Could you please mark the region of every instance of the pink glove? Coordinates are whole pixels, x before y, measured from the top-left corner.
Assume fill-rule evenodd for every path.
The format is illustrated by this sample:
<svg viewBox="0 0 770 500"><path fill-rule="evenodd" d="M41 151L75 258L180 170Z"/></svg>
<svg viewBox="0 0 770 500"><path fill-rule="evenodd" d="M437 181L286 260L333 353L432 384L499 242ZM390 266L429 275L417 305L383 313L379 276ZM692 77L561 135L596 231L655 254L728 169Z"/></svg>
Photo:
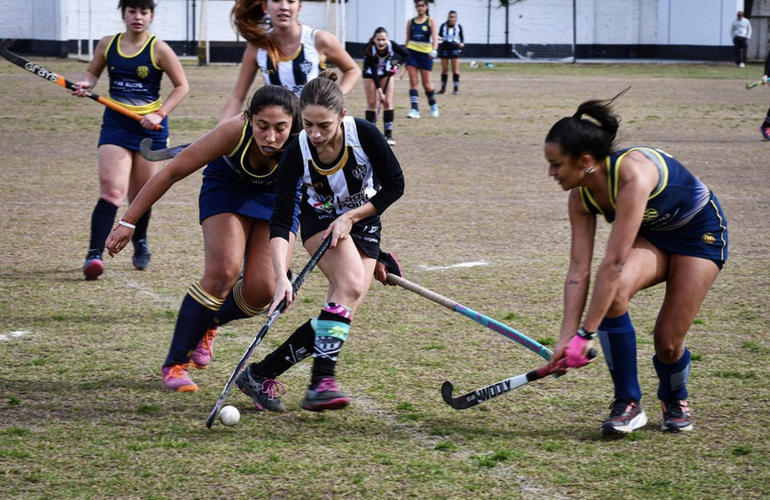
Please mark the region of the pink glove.
<svg viewBox="0 0 770 500"><path fill-rule="evenodd" d="M566 365L571 368L579 368L588 364L595 355L590 357L583 354L586 344L590 341L576 334L571 340L565 352Z"/></svg>

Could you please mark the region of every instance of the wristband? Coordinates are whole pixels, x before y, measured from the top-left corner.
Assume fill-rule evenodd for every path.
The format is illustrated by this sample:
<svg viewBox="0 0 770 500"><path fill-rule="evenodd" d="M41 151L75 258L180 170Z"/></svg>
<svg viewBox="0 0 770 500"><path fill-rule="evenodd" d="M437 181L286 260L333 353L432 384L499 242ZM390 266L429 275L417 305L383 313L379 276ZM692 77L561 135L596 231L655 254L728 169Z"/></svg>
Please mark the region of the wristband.
<svg viewBox="0 0 770 500"><path fill-rule="evenodd" d="M596 334L596 332L590 332L586 331L583 327L580 327L577 332L577 335L586 340L591 340L595 338Z"/></svg>
<svg viewBox="0 0 770 500"><path fill-rule="evenodd" d="M167 114L159 109L155 113L160 116L162 117L160 118L166 118Z"/></svg>
<svg viewBox="0 0 770 500"><path fill-rule="evenodd" d="M120 219L117 224L128 228L132 230L134 230L136 229L136 225L128 222L123 219Z"/></svg>

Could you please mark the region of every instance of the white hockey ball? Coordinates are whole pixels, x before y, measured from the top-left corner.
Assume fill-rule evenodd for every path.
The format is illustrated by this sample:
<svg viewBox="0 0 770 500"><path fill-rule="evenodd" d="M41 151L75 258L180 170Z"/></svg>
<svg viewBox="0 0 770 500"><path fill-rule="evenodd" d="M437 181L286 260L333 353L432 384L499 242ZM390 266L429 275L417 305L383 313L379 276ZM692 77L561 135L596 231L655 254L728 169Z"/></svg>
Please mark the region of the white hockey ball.
<svg viewBox="0 0 770 500"><path fill-rule="evenodd" d="M240 415L239 411L236 407L228 405L224 407L220 410L219 417L222 424L226 426L234 426L238 423L240 419Z"/></svg>
<svg viewBox="0 0 770 500"><path fill-rule="evenodd" d="M478 63L474 60L469 63L470 68L478 68Z"/></svg>

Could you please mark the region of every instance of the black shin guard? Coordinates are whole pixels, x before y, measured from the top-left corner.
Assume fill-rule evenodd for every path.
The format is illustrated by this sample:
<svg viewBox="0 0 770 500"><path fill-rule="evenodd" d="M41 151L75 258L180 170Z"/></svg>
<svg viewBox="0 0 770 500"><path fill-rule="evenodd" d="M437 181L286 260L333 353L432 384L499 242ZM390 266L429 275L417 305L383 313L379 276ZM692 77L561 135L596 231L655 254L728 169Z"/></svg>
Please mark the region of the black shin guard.
<svg viewBox="0 0 770 500"><path fill-rule="evenodd" d="M97 203L92 214L91 223L91 231L89 247L89 255L97 252L100 256L104 249L105 242L111 231L114 223L118 208L117 206L105 200L100 198Z"/></svg>

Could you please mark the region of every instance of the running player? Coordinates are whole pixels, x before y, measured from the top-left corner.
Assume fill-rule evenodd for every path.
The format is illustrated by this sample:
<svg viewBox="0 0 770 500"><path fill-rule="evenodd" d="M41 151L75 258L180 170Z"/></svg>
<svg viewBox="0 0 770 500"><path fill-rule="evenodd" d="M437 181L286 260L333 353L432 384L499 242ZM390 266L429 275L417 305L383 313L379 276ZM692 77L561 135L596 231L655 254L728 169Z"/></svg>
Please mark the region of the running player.
<svg viewBox="0 0 770 500"><path fill-rule="evenodd" d="M327 32L313 29L297 21L301 10L301 0L236 0L232 13L233 21L238 32L248 43L244 52L240 74L235 87L220 116L220 123L239 113L257 72L260 68L266 84L284 86L299 96L304 85L319 74L326 66L327 61L335 65L342 73L340 85L344 93L350 93L360 77L360 69L335 36Z"/></svg>
<svg viewBox="0 0 770 500"><path fill-rule="evenodd" d="M457 23L457 12L453 10L449 12L447 21L442 24L439 30L439 37L441 41L438 52L442 64L441 87L438 93L445 94L448 80L448 71L449 61L451 58L451 62L453 77L453 94L457 95L459 91L459 82L460 78L459 67L459 56L461 49L465 46L462 26Z"/></svg>
<svg viewBox="0 0 770 500"><path fill-rule="evenodd" d="M216 326L237 319L253 316L265 310L272 299L275 282L272 278L269 239L269 220L273 209L278 162L284 148L300 128L298 100L294 94L281 86L263 86L254 93L247 111L222 123L214 130L203 136L177 155L167 166L150 179L113 230L107 242L109 254L114 255L124 248L133 232L133 223L167 192L173 185L206 165L199 201L205 253L205 270L201 280L191 285L182 302L168 355L162 367L163 385L166 389L183 392L197 391L198 386L188 376L190 362L196 368L206 368L211 359ZM289 244L280 257L289 264L298 225L297 211L289 214L286 234Z"/></svg>
<svg viewBox="0 0 770 500"><path fill-rule="evenodd" d="M180 61L169 45L147 31L154 18L155 1L151 0L121 0L118 5L127 31L111 36L103 37L96 47L93 58L82 80L76 83L78 90L72 94L83 98L95 85L106 67L110 80L109 98L143 117L140 123L108 108L104 110L102 126L98 144L98 166L100 189L99 199L92 213L90 243L83 269L86 280L96 280L104 271L102 256L106 239L114 222L118 208L126 197L131 202L142 187L156 172L156 164L146 160L140 155L139 144L144 137L152 138L156 148L168 147L168 121L166 116L174 110L189 92L188 83ZM147 237L147 228L151 214L149 210L136 219L136 229L132 241L134 249L133 264L138 271L149 266L151 257ZM164 72L169 76L174 88L165 101L160 98L161 80ZM161 130L153 130L158 125L163 126Z"/></svg>
<svg viewBox="0 0 770 500"><path fill-rule="evenodd" d="M665 152L647 147L612 150L620 121L611 108L611 101L587 101L580 105L574 115L557 121L545 138L544 153L549 165L549 174L565 190L570 191L568 204L572 235L570 266L564 287L564 313L560 337L550 362L552 366L565 357L568 366L576 367L586 363L585 355L597 331L616 392L610 414L600 427L604 435L624 435L646 424L647 417L641 406L642 392L638 382L635 331L628 312L629 302L639 290L666 282L666 291L653 334L655 353L652 359L659 381L657 396L662 404L663 416L661 429L665 431L688 431L694 427L686 398L691 356L684 339L707 293L727 259L728 245L727 223L716 196L681 164ZM605 254L597 270L588 308L584 311L588 296L592 254L598 214L613 224Z"/></svg>
<svg viewBox="0 0 770 500"><path fill-rule="evenodd" d="M335 378L335 366L342 347L349 334L351 322L368 291L380 252L381 214L402 195L404 188L403 174L398 161L382 135L371 122L347 116L343 92L336 83L337 74L329 71L305 85L300 100L304 130L289 146L281 161L277 183L275 208L270 224L270 245L276 282L273 307L285 298L288 306L293 300L291 283L286 276L286 260L281 258L292 244L289 238L293 211L296 206L296 185L301 180L302 190L300 213L303 243L309 253L314 254L324 238L332 238L329 249L317 265L329 281L327 300L319 314L302 325L279 347L262 360L249 366L236 380L238 387L251 398L257 410L284 411L285 407L277 396L284 392L283 386L274 379L311 354L314 358L310 385L301 404L302 409L313 411L341 409L349 404L350 398L341 391ZM378 268L377 279L386 282L384 269Z"/></svg>
<svg viewBox="0 0 770 500"><path fill-rule="evenodd" d="M409 75L410 87L409 91L411 108L407 115L408 118L416 119L420 118L419 105L418 78L421 78L424 90L430 106L430 113L432 117L439 117L439 110L431 80L431 75L433 64L433 59L437 56L438 36L435 21L429 15L427 0L415 0L415 7L417 11L417 16L407 22L406 31L406 46L409 56L406 64Z"/></svg>
<svg viewBox="0 0 770 500"><path fill-rule="evenodd" d="M392 136L394 122L393 99L395 82L392 78L408 56L408 52L402 47L389 39L387 31L382 27L378 27L369 41L364 51L363 73L364 85L367 101L366 119L376 125L376 108L381 104L384 109L383 117L384 127L384 133L387 143L392 146L396 144ZM393 58L397 54L402 58L396 63Z"/></svg>

